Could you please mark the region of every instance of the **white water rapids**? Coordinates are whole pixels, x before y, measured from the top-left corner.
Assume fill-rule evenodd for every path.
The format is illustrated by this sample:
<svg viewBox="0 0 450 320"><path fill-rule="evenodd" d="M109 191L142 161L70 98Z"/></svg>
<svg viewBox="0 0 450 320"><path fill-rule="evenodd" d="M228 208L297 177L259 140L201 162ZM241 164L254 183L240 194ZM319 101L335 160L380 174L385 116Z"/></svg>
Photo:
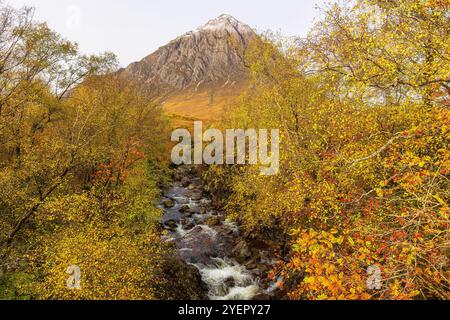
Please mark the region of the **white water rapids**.
<svg viewBox="0 0 450 320"><path fill-rule="evenodd" d="M166 201L170 199L173 203L168 206L161 205L165 212L163 223L170 232L170 241L174 241L176 245L178 256L187 263L195 266L200 272L203 282L208 286L208 297L212 300L251 300L262 291L258 285L258 279L242 265L230 258L235 239L239 236L239 230L236 225L227 221L217 212L213 209L208 199L203 194L201 180L193 176L189 176L190 186L185 188L179 181L173 183L169 190L165 193Z"/></svg>

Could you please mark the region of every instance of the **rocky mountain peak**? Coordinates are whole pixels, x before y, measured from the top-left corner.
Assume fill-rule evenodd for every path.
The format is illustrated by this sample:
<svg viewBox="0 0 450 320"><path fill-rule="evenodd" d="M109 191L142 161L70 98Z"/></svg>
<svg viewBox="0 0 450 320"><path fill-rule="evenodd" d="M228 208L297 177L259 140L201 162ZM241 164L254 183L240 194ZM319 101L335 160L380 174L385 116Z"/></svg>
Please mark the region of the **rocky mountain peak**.
<svg viewBox="0 0 450 320"><path fill-rule="evenodd" d="M204 25L198 28L197 31L204 31L208 32L209 31L222 31L224 30L231 33L250 34L254 33L253 29L247 25L239 21L232 16L227 14L221 14L218 18L210 20Z"/></svg>
<svg viewBox="0 0 450 320"><path fill-rule="evenodd" d="M252 40L258 36L252 28L229 15L225 14L209 21L195 30L188 32L165 45L139 62L135 62L122 71L127 75L136 78L163 93L173 92L177 90L192 89L196 90L201 86L207 86L228 85L245 79L247 72L244 65L244 53Z"/></svg>

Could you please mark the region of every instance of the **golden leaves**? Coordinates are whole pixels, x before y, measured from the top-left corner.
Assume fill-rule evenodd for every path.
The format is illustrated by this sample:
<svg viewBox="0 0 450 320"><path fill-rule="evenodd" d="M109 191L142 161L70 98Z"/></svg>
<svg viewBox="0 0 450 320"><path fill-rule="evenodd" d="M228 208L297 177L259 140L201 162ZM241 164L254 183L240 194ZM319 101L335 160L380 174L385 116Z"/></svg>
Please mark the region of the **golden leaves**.
<svg viewBox="0 0 450 320"><path fill-rule="evenodd" d="M370 1L376 8L366 9L367 1L359 1L353 11L334 5L301 46L290 48L283 61L283 52L269 42L250 62L253 66L254 86L232 114L229 126L259 128L280 127L283 136L280 174L269 179L255 175L252 168L222 170L217 181L227 181L225 192L228 211L246 227L256 232L275 234L289 239L291 254L282 257L282 274L296 283L289 290L292 299L400 299L448 297L448 268L439 267L438 259L447 256L450 233L448 217L450 157L448 96L449 59L448 22L442 1L401 0L388 2ZM374 263L382 269L383 287L379 292L368 290L366 268ZM350 166L352 159L364 159ZM274 55L281 63L273 64Z"/></svg>

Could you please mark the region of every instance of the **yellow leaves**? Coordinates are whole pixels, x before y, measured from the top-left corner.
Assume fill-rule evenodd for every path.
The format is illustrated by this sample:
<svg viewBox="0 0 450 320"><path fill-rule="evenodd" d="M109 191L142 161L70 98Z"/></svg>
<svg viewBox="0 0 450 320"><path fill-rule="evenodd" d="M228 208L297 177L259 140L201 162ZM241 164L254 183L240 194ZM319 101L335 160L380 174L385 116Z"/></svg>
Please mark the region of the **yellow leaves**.
<svg viewBox="0 0 450 320"><path fill-rule="evenodd" d="M342 245L345 239L344 236L339 236L341 237L338 237L334 239L334 243L339 244L337 245Z"/></svg>
<svg viewBox="0 0 450 320"><path fill-rule="evenodd" d="M380 180L379 186L382 188L386 187L388 185L389 181L385 180L381 181Z"/></svg>
<svg viewBox="0 0 450 320"><path fill-rule="evenodd" d="M348 237L347 239L350 245L353 246L355 245L355 243L352 237Z"/></svg>
<svg viewBox="0 0 450 320"><path fill-rule="evenodd" d="M45 261L43 271L44 277L42 282L36 284L34 292L37 297L44 299L49 297L59 299L155 299L154 287L159 283L155 276L163 253L158 234L145 232L145 245L137 238L133 238L128 235L119 237L115 231L111 233L88 227L77 230L65 230L61 233L53 234L52 239L48 238L38 256ZM69 265L78 265L82 272L81 285L81 290L68 290L65 283L68 277L66 270ZM115 233L117 236L110 236ZM141 285L145 283L145 288Z"/></svg>
<svg viewBox="0 0 450 320"><path fill-rule="evenodd" d="M441 216L443 219L448 220L450 216L449 211L450 213L448 206L444 207L439 210L440 217Z"/></svg>
<svg viewBox="0 0 450 320"><path fill-rule="evenodd" d="M316 132L320 131L319 130L319 128L318 124L314 124L313 126L313 130Z"/></svg>
<svg viewBox="0 0 450 320"><path fill-rule="evenodd" d="M36 299L154 299L161 280L156 275L160 271L166 248L154 226L160 214L154 203L155 198L161 196L155 182L164 174L157 172L165 166L160 163L165 150L167 137L160 109L151 104L151 99L140 93L138 87L126 81L102 77L85 81L83 85L72 91L70 97L61 101L54 97L50 109L48 96L41 99L39 91L21 126L20 139L20 151L7 161L1 160L0 177L0 211L5 210L12 213L7 218L4 214L0 218L0 230L9 232L28 211L34 214L27 220L33 222L33 228L23 228L17 235L26 246L12 246L11 253L21 256L21 267L31 274L39 269L37 276L23 292ZM67 268L71 265L78 265L82 270L83 278L82 291L71 291L66 288ZM109 178L99 183L93 176L100 167ZM0 149L0 158L10 153L10 147ZM24 259L22 252L32 247L34 252L26 251L31 258ZM5 119L0 116L0 128Z"/></svg>
<svg viewBox="0 0 450 320"><path fill-rule="evenodd" d="M315 280L315 278L313 277L305 277L303 281L303 283L310 285L310 284L314 284Z"/></svg>
<svg viewBox="0 0 450 320"><path fill-rule="evenodd" d="M281 174L268 180L255 175L251 168L223 170L217 180L225 183L231 195L227 200L229 212L245 226L254 231L269 230L286 235L291 245L291 259L285 266L285 274L306 274L304 281L299 281L290 296L313 299L332 299L407 298L419 288L427 287L439 292L443 288L431 275L423 276L424 269L438 266L430 256L436 248L445 247L449 237L448 212L449 187L447 178L450 168L448 145L449 111L441 106L448 98L448 92L437 79L447 79L449 72L448 41L441 36L447 33L448 24L442 17L443 10L438 7L433 14L423 11L425 4L417 0L377 2L375 7L369 10L358 0L361 10L354 10L350 17L342 7L336 6L317 27L293 59L294 48L289 49L289 59L275 65L269 58L275 55L280 61L284 51L267 44L260 55L254 55L254 88L240 104L233 120L226 125L243 124L253 128L283 127ZM367 267L376 263L382 268L384 281L382 292L369 292L366 287ZM292 72L300 65L322 72L305 75ZM426 61L417 57L427 57L426 46L438 53ZM410 287L400 270L407 272L415 281ZM373 19L380 8L382 25ZM351 166L352 160L371 156L366 160ZM428 90L440 93L429 95ZM412 267L417 262L417 270Z"/></svg>
<svg viewBox="0 0 450 320"><path fill-rule="evenodd" d="M433 195L433 198L437 200L442 206L447 207L448 207L448 203L447 203L443 200L442 199L439 195L435 194L437 195Z"/></svg>
<svg viewBox="0 0 450 320"><path fill-rule="evenodd" d="M377 188L376 190L375 188L376 195L381 198L384 197L384 193L383 189Z"/></svg>

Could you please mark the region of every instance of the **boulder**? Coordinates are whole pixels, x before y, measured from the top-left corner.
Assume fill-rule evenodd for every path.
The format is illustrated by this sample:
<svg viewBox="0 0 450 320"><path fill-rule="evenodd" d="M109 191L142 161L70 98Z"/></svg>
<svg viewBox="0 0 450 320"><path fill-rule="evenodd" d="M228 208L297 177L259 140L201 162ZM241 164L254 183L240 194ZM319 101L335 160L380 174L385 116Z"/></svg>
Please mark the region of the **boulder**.
<svg viewBox="0 0 450 320"><path fill-rule="evenodd" d="M235 281L233 277L231 277L227 278L224 282L224 283L228 288L232 288L235 287Z"/></svg>
<svg viewBox="0 0 450 320"><path fill-rule="evenodd" d="M183 228L186 230L191 230L196 226L195 222L191 219L183 219L182 222Z"/></svg>
<svg viewBox="0 0 450 320"><path fill-rule="evenodd" d="M194 215L190 212L188 211L187 211L183 213L184 216L190 218Z"/></svg>
<svg viewBox="0 0 450 320"><path fill-rule="evenodd" d="M165 221L164 225L167 229L172 230L172 231L177 229L178 225L176 221L172 220L170 220L166 222Z"/></svg>
<svg viewBox="0 0 450 320"><path fill-rule="evenodd" d="M196 190L195 192L191 192L189 196L190 196L190 198L194 201L198 201L202 199L203 195L201 191Z"/></svg>
<svg viewBox="0 0 450 320"><path fill-rule="evenodd" d="M156 297L160 300L206 300L207 298L206 294L207 288L203 282L199 270L195 267L170 256L163 260L161 280L161 290L156 290Z"/></svg>
<svg viewBox="0 0 450 320"><path fill-rule="evenodd" d="M189 208L186 212L190 213L191 214L200 214L200 208L196 207L191 207L193 208Z"/></svg>
<svg viewBox="0 0 450 320"><path fill-rule="evenodd" d="M183 179L182 177L181 183L182 187L187 188L191 183L190 179L188 177L184 177Z"/></svg>
<svg viewBox="0 0 450 320"><path fill-rule="evenodd" d="M196 165L197 166L192 166L190 171L191 173L192 174L196 176L201 176L203 171L202 166Z"/></svg>
<svg viewBox="0 0 450 320"><path fill-rule="evenodd" d="M190 210L190 206L188 205L184 205L178 210L182 213L187 212Z"/></svg>
<svg viewBox="0 0 450 320"><path fill-rule="evenodd" d="M235 258L239 263L243 263L249 259L251 258L251 252L246 241L244 240L240 240L233 249L232 253L235 257Z"/></svg>
<svg viewBox="0 0 450 320"><path fill-rule="evenodd" d="M257 269L258 266L255 260L253 259L244 264L247 269L250 270Z"/></svg>
<svg viewBox="0 0 450 320"><path fill-rule="evenodd" d="M234 231L231 229L227 229L225 233L226 235L230 236L234 234Z"/></svg>
<svg viewBox="0 0 450 320"><path fill-rule="evenodd" d="M180 173L176 172L175 171L172 175L172 179L175 181L181 181L183 177Z"/></svg>
<svg viewBox="0 0 450 320"><path fill-rule="evenodd" d="M271 267L266 264L257 264L256 268L262 273L264 274L269 272L271 269Z"/></svg>
<svg viewBox="0 0 450 320"><path fill-rule="evenodd" d="M285 290L277 289L272 293L273 299L274 300L280 300L278 301L284 300L288 300L288 292Z"/></svg>
<svg viewBox="0 0 450 320"><path fill-rule="evenodd" d="M209 226L210 227L212 227L217 226L221 224L221 219L219 217L215 216L213 216L209 217L209 218L205 220L205 224Z"/></svg>
<svg viewBox="0 0 450 320"><path fill-rule="evenodd" d="M270 295L263 293L261 293L257 295L252 299L255 301L266 301L271 300L271 299Z"/></svg>
<svg viewBox="0 0 450 320"><path fill-rule="evenodd" d="M189 231L193 229L196 225L194 221L191 222L184 226L184 229L187 231Z"/></svg>
<svg viewBox="0 0 450 320"><path fill-rule="evenodd" d="M175 205L174 201L171 199L166 199L164 200L163 200L162 204L163 204L165 208L173 208Z"/></svg>

